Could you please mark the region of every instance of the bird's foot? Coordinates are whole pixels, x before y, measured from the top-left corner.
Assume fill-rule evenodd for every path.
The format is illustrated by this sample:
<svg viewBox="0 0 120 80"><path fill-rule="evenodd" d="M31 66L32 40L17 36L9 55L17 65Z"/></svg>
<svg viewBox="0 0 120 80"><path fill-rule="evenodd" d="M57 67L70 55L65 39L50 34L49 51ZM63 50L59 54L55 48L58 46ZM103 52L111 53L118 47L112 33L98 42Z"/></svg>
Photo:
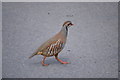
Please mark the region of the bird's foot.
<svg viewBox="0 0 120 80"><path fill-rule="evenodd" d="M60 62L62 64L69 64L71 62L65 62L57 58L59 57L55 56L56 60Z"/></svg>
<svg viewBox="0 0 120 80"><path fill-rule="evenodd" d="M69 64L71 62L63 62L63 61L60 63L65 64Z"/></svg>
<svg viewBox="0 0 120 80"><path fill-rule="evenodd" d="M44 56L43 61L40 63L44 66L48 66L50 64L45 64L44 62L46 58L46 56Z"/></svg>
<svg viewBox="0 0 120 80"><path fill-rule="evenodd" d="M41 64L44 66L48 66L50 64Z"/></svg>
<svg viewBox="0 0 120 80"><path fill-rule="evenodd" d="M65 62L57 58L56 59L62 64L69 64L69 62Z"/></svg>
<svg viewBox="0 0 120 80"><path fill-rule="evenodd" d="M42 60L41 64L44 66L48 66L50 64L45 64Z"/></svg>

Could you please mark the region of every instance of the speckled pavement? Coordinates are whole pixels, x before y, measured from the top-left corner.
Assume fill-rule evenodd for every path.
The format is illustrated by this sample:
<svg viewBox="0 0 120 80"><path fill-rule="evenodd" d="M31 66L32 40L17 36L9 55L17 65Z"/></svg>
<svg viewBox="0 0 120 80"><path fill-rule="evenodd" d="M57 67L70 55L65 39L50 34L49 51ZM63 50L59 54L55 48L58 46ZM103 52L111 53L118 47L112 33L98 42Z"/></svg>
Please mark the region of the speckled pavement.
<svg viewBox="0 0 120 80"><path fill-rule="evenodd" d="M117 78L118 76L118 7L117 2L115 3L81 3L39 3L41 2L35 3L28 2L22 3L4 3L3 1L3 14L2 18L3 22L3 27L2 34L3 42L2 51L3 49L2 58L2 67L3 65L2 73L2 77L5 78ZM67 20L68 20L72 21L75 25L73 27L69 28L69 33L67 43L63 51L59 54L59 58L65 61L71 62L71 64L61 64L57 61L56 61L54 57L47 58L45 63L51 64L49 66L45 67L40 64L41 59L42 60L43 56L36 56L31 59L27 59L43 42L47 40L54 35L60 30L63 23L63 22Z"/></svg>

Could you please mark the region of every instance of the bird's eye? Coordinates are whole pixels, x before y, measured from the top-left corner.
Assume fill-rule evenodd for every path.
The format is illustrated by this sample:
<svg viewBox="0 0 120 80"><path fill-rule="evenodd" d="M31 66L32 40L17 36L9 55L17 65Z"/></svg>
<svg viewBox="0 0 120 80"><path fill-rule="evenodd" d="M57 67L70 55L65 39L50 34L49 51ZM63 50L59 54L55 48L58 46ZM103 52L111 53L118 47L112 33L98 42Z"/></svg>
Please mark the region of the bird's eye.
<svg viewBox="0 0 120 80"><path fill-rule="evenodd" d="M68 26L73 24L69 23Z"/></svg>

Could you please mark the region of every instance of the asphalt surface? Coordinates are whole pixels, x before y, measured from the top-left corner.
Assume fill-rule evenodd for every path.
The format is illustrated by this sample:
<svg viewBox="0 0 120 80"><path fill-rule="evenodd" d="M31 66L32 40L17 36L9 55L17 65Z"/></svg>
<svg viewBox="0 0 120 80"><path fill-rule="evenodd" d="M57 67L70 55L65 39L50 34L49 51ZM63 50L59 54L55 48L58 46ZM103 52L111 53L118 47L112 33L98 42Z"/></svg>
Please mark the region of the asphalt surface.
<svg viewBox="0 0 120 80"><path fill-rule="evenodd" d="M0 74L0 78L2 78L2 3L0 1L0 65L1 63L0 67L0 71L1 73Z"/></svg>
<svg viewBox="0 0 120 80"><path fill-rule="evenodd" d="M2 60L2 77L5 78L117 78L118 76L118 8L117 10L118 4L116 3L62 3L30 3L32 2L26 3L10 3L6 2L8 3L3 3L3 16L2 14L3 22L3 32L2 36L3 40L3 44L2 51L3 49ZM74 26L70 28L69 29L69 33L67 42L63 51L59 54L59 58L65 61L72 62L69 64L61 64L52 57L47 58L45 63L51 64L49 66L45 67L40 64L40 63L43 58L43 56L36 56L31 59L27 59L43 42L47 40L58 32L61 28L61 25L67 20L69 20L73 22Z"/></svg>

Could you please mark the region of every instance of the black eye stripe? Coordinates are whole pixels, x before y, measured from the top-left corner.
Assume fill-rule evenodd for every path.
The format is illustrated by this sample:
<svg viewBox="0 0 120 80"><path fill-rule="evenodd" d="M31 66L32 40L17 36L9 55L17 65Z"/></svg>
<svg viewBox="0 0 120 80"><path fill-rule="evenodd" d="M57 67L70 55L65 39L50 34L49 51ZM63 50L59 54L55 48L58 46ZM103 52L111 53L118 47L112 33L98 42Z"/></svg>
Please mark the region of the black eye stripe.
<svg viewBox="0 0 120 80"><path fill-rule="evenodd" d="M73 24L69 23L68 26Z"/></svg>

